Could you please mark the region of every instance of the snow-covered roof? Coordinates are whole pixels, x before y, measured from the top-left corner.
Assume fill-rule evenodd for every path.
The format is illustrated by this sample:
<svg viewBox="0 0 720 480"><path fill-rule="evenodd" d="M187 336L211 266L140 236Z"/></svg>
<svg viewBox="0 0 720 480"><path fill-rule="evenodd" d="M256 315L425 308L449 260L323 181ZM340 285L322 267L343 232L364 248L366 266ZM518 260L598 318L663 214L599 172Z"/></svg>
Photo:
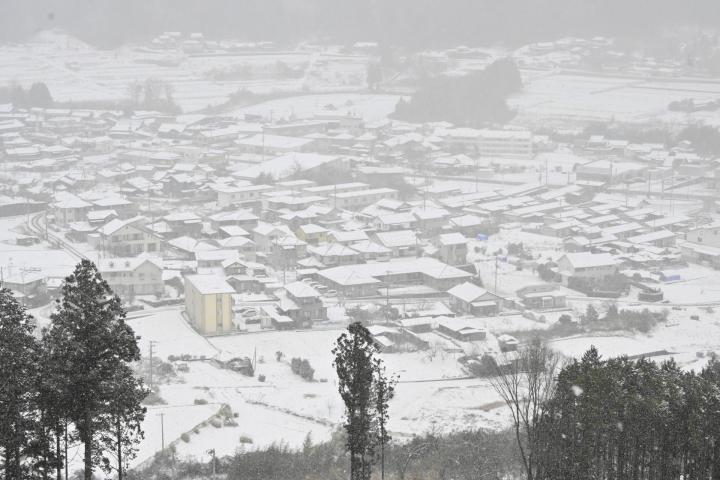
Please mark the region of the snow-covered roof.
<svg viewBox="0 0 720 480"><path fill-rule="evenodd" d="M314 288L310 285L306 283L301 281L297 281L292 283L286 284L284 288L289 294L296 298L315 298L320 296L320 293Z"/></svg>
<svg viewBox="0 0 720 480"><path fill-rule="evenodd" d="M610 254L606 253L601 253L597 254L589 252L579 252L575 253L568 253L563 256L570 263L573 268L589 268L618 265L618 261Z"/></svg>
<svg viewBox="0 0 720 480"><path fill-rule="evenodd" d="M235 293L234 287L230 286L225 279L217 275L209 274L199 274L197 275L190 275L185 277L185 281L191 284L202 294L223 294L227 293L230 294Z"/></svg>
<svg viewBox="0 0 720 480"><path fill-rule="evenodd" d="M492 295L486 289L469 282L465 282L454 287L448 290L448 294L468 303L471 303L475 301L479 298L486 295Z"/></svg>

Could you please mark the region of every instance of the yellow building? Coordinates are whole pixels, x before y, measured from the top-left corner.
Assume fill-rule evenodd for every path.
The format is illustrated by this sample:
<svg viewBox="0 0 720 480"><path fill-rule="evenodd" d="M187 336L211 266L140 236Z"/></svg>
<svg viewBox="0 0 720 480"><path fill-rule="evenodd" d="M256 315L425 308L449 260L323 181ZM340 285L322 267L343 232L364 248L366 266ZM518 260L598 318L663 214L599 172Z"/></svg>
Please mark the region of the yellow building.
<svg viewBox="0 0 720 480"><path fill-rule="evenodd" d="M217 275L204 274L202 275L190 275L185 277L185 310L191 325L202 334L220 334L229 332L233 330L232 294L236 292L223 278Z"/></svg>

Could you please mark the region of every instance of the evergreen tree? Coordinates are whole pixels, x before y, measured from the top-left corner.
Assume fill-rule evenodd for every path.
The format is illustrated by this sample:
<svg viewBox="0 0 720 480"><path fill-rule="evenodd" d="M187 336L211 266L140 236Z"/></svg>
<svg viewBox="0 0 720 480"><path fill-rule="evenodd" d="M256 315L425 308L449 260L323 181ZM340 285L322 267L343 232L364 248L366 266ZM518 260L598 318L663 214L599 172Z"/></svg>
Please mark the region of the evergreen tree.
<svg viewBox="0 0 720 480"><path fill-rule="evenodd" d="M584 319L586 322L591 324L597 322L599 319L599 315L597 311L593 305L592 304L588 304L585 315Z"/></svg>
<svg viewBox="0 0 720 480"><path fill-rule="evenodd" d="M346 447L350 455L350 480L369 480L371 475L376 437L374 412L373 385L375 370L374 356L378 351L369 331L359 321L348 326L348 332L340 335L332 352L335 357L334 364L338 377L338 387L340 395L346 407L346 417L344 425L347 435Z"/></svg>
<svg viewBox="0 0 720 480"><path fill-rule="evenodd" d="M40 347L32 334L34 327L31 316L27 314L25 309L14 297L11 291L3 288L0 292L0 454L2 478L12 479L29 478L29 467L26 462L36 425L35 406L36 398L34 386L37 376L37 355Z"/></svg>
<svg viewBox="0 0 720 480"><path fill-rule="evenodd" d="M127 366L130 362L139 361L140 355L136 338L132 330L125 322L125 314L120 299L113 293L92 262L83 259L71 275L65 279L62 289L62 298L58 300L58 307L51 317L52 323L48 333L52 340L54 348L49 360L63 367L65 395L72 395L73 401L67 408L66 414L72 421L84 446L84 476L86 480L91 480L93 470L104 463L100 451L103 437L113 430L112 422L107 421L107 417L124 410L116 405L117 399L124 397L121 385L134 390L134 383L127 380L131 373Z"/></svg>

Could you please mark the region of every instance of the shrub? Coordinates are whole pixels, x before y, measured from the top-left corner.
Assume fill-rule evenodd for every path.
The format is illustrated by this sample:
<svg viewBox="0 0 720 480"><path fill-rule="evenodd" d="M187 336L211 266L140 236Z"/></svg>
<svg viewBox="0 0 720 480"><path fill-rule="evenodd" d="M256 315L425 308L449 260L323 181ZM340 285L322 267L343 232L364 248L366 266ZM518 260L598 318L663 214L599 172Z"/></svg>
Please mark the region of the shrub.
<svg viewBox="0 0 720 480"><path fill-rule="evenodd" d="M194 405L204 405L208 404L208 401L205 399L195 399L194 401Z"/></svg>
<svg viewBox="0 0 720 480"><path fill-rule="evenodd" d="M247 436L243 435L239 437L239 442L242 444L251 444L253 443L253 439Z"/></svg>
<svg viewBox="0 0 720 480"><path fill-rule="evenodd" d="M314 370L307 359L303 359L296 357L291 360L291 368L292 372L299 376L308 381L314 381Z"/></svg>
<svg viewBox="0 0 720 480"><path fill-rule="evenodd" d="M186 443L189 443L190 439L190 435L187 433L183 433L180 438L181 438L182 441Z"/></svg>
<svg viewBox="0 0 720 480"><path fill-rule="evenodd" d="M261 382L265 382L266 378L266 376L262 374L258 376L258 380Z"/></svg>
<svg viewBox="0 0 720 480"><path fill-rule="evenodd" d="M213 418L210 420L210 424L214 427L217 428L221 428L222 426L222 422L217 418Z"/></svg>

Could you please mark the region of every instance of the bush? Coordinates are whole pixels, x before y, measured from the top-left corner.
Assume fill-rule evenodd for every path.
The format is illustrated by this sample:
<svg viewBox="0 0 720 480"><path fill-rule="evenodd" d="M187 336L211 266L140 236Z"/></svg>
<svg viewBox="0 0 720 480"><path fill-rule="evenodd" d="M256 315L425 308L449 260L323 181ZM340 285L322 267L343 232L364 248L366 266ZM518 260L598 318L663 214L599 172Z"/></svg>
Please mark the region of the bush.
<svg viewBox="0 0 720 480"><path fill-rule="evenodd" d="M308 381L314 381L314 370L307 359L303 359L296 357L291 360L291 368L292 372L299 376Z"/></svg>
<svg viewBox="0 0 720 480"><path fill-rule="evenodd" d="M243 435L239 437L239 442L242 444L251 444L253 443L253 439L247 436Z"/></svg>
<svg viewBox="0 0 720 480"><path fill-rule="evenodd" d="M266 378L266 376L262 374L258 376L258 380L261 382L265 382Z"/></svg>
<svg viewBox="0 0 720 480"><path fill-rule="evenodd" d="M222 423L220 419L216 418L212 418L209 423L214 427L216 428L220 428L222 427Z"/></svg>
<svg viewBox="0 0 720 480"><path fill-rule="evenodd" d="M194 401L194 405L204 405L208 404L208 401L205 399L195 399Z"/></svg>
<svg viewBox="0 0 720 480"><path fill-rule="evenodd" d="M183 442L188 443L190 442L190 435L187 433L183 433L180 438Z"/></svg>
<svg viewBox="0 0 720 480"><path fill-rule="evenodd" d="M491 355L485 354L476 362L468 362L468 368L471 374L478 377L485 377L494 375L497 371L497 364L494 358Z"/></svg>
<svg viewBox="0 0 720 480"><path fill-rule="evenodd" d="M145 398L143 401L143 404L148 405L157 405L166 404L166 401L160 397L160 396L157 392L153 391L151 391Z"/></svg>

